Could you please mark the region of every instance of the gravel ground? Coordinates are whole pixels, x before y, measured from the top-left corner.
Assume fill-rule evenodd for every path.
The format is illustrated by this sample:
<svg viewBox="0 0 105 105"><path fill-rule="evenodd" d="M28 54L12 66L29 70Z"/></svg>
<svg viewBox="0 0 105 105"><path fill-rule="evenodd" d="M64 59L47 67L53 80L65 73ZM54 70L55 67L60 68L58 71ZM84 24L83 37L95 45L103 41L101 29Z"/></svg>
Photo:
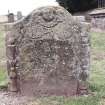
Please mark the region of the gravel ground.
<svg viewBox="0 0 105 105"><path fill-rule="evenodd" d="M33 100L33 98L32 97L24 96L23 96L19 94L12 94L8 92L6 92L0 91L0 105L29 105L27 104Z"/></svg>

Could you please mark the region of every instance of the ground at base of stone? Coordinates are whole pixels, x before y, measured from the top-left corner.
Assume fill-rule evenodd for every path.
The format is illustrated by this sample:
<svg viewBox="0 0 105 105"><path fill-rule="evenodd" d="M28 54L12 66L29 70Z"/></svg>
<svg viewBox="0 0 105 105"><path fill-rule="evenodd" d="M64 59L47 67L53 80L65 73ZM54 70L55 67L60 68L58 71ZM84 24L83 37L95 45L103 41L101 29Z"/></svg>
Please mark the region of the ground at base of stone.
<svg viewBox="0 0 105 105"><path fill-rule="evenodd" d="M36 102L40 102L35 99L39 99L41 98L44 96L40 97L40 98L35 96L36 97L33 96L23 95L20 93L13 93L5 91L0 90L0 105L41 105L40 104ZM71 97L82 97L80 96L84 97L93 96L96 94L92 94L91 91L89 94L85 95L76 95ZM34 104L33 103L34 101Z"/></svg>
<svg viewBox="0 0 105 105"><path fill-rule="evenodd" d="M8 92L0 91L0 105L27 105L27 103L32 101L34 99L32 97L24 96L23 96L19 94L14 94L16 93L12 94Z"/></svg>

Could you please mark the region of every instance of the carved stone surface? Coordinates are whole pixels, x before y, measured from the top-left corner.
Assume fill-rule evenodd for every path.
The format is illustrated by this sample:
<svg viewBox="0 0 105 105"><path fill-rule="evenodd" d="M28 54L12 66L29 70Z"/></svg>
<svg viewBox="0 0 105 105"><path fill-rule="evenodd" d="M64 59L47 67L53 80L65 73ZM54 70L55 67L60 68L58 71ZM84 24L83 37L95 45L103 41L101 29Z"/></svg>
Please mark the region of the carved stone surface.
<svg viewBox="0 0 105 105"><path fill-rule="evenodd" d="M64 95L68 96L76 94L78 89L78 81L85 81L87 78L90 65L90 56L89 51L90 46L89 37L89 24L83 23L81 23L75 20L66 10L61 7L43 7L45 8L40 8L34 11L24 19L18 22L13 24L13 27L11 31L7 37L6 41L8 62L10 62L10 60L14 61L17 77L17 82L19 79L19 84L21 92L24 94L28 92L30 92L27 94L34 95ZM12 66L11 63L8 67L8 71L11 72L10 66L11 67ZM15 46L15 50L14 48L13 46Z"/></svg>

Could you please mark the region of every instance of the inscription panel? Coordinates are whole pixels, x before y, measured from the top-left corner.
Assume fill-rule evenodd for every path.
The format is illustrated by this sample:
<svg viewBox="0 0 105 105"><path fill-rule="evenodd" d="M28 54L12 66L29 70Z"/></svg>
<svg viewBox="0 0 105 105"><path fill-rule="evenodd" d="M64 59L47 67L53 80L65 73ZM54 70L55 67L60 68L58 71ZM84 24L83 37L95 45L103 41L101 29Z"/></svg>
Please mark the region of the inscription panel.
<svg viewBox="0 0 105 105"><path fill-rule="evenodd" d="M73 75L75 68L76 61L75 59L74 52L72 48L72 44L68 44L70 43L68 41L64 41L46 40L37 40L39 41L32 40L31 42L24 45L20 48L19 47L20 66L19 66L23 73L24 74L20 73L23 75L22 77L26 76L26 79L30 79L31 78L35 79L35 76L38 74L39 77L43 75L43 76L46 75L46 80L50 80L50 78L57 78L59 80L63 80L68 79L69 81L72 77L73 79ZM57 81L56 79L55 83ZM37 81L37 78L36 79Z"/></svg>

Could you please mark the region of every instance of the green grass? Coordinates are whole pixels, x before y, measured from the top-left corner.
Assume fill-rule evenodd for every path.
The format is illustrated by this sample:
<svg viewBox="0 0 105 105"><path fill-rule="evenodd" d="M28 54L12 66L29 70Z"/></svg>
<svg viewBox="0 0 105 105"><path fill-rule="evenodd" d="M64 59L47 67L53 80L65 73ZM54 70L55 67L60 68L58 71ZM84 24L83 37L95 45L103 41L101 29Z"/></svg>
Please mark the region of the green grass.
<svg viewBox="0 0 105 105"><path fill-rule="evenodd" d="M105 51L105 33L94 33L93 31L91 38L92 38L91 43L92 41L92 49L96 50Z"/></svg>
<svg viewBox="0 0 105 105"><path fill-rule="evenodd" d="M90 81L89 81L91 86L90 86L91 88L94 87L92 90L95 91L94 88L96 88L97 91L95 92L101 92L102 90L105 95L104 88L105 90L105 33L92 33L91 40L92 51L91 60L91 70Z"/></svg>
<svg viewBox="0 0 105 105"><path fill-rule="evenodd" d="M0 89L5 89L7 86L7 76L6 69L2 68L0 68Z"/></svg>
<svg viewBox="0 0 105 105"><path fill-rule="evenodd" d="M105 102L103 97L105 97L105 34L103 33L96 33L92 32L91 35L91 68L90 73L89 86L90 90L95 94L91 96L74 97L70 98L62 97L47 97L35 99L36 100L26 105L105 105ZM5 58L4 41L4 37L2 33L0 33L0 49L2 49L2 51L0 51L0 60L4 60ZM0 84L3 84L3 80L4 81L6 81L6 75L5 68L4 66L0 66ZM7 82L4 82L5 83Z"/></svg>
<svg viewBox="0 0 105 105"><path fill-rule="evenodd" d="M49 97L39 98L34 101L27 104L28 105L100 105L100 100L101 100L100 96L96 95L98 96L83 97L76 97L72 98L62 97Z"/></svg>
<svg viewBox="0 0 105 105"><path fill-rule="evenodd" d="M4 32L0 32L0 87L5 86L3 85L7 84L7 78L6 67L6 63L5 65L6 61L5 63L6 59L5 54L5 39Z"/></svg>
<svg viewBox="0 0 105 105"><path fill-rule="evenodd" d="M0 84L2 80L3 82L6 78L6 74L5 69L4 71L2 67L0 70Z"/></svg>

